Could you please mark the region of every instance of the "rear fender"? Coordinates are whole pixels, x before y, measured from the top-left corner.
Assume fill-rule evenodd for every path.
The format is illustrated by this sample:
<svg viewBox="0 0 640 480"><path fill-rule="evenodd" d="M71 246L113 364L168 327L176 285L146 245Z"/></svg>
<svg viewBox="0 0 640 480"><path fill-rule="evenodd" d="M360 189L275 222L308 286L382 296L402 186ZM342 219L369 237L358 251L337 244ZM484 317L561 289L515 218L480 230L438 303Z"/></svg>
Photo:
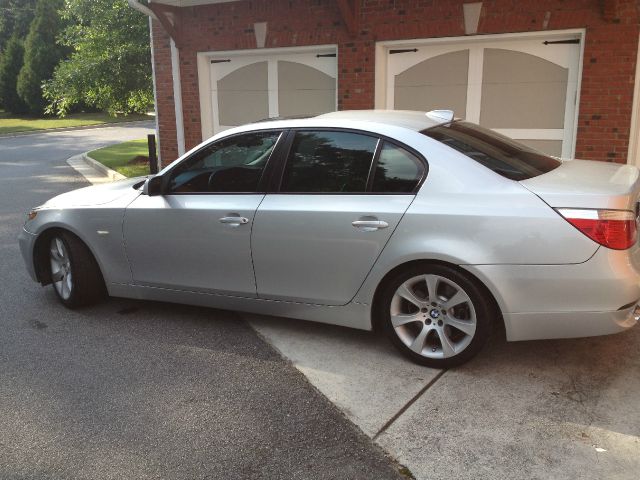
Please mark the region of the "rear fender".
<svg viewBox="0 0 640 480"><path fill-rule="evenodd" d="M421 192L408 210L353 300L360 303L371 304L377 287L388 272L405 263L416 261L440 261L466 268L470 265L500 265L579 264L590 259L600 246L578 231L540 199L518 183L509 181L506 188L496 191L494 185L449 193L444 189L429 191L429 183L425 184ZM500 307L504 306L500 292L490 285L485 285L492 293Z"/></svg>

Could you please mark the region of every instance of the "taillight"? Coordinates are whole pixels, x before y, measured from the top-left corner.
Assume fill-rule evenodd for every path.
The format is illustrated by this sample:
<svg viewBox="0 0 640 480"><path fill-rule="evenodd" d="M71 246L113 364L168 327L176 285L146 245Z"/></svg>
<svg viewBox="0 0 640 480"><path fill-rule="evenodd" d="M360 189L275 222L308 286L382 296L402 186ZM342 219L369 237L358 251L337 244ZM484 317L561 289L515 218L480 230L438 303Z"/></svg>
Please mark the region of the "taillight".
<svg viewBox="0 0 640 480"><path fill-rule="evenodd" d="M621 210L586 209L561 208L556 211L570 223L584 234L596 242L611 249L622 250L630 248L636 242L637 236L637 230L635 214L631 211Z"/></svg>

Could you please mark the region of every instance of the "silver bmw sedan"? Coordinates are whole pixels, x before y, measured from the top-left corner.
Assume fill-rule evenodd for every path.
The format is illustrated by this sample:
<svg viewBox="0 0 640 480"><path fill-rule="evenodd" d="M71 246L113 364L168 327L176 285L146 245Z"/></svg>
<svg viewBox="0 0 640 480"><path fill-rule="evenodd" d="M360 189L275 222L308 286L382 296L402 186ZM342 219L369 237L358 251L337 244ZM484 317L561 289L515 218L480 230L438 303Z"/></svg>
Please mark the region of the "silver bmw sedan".
<svg viewBox="0 0 640 480"><path fill-rule="evenodd" d="M367 330L380 328L403 354L417 363L437 368L459 365L478 353L496 325L503 322L508 341L590 336L616 333L635 325L640 313L640 251L637 240L639 170L634 166L580 160L560 161L469 122L454 120L452 112L342 111L306 119L268 121L226 130L190 151L154 176L79 189L56 197L29 212L19 239L28 272L41 285L52 284L61 303L70 308L88 305L107 295L199 305L298 318Z"/></svg>

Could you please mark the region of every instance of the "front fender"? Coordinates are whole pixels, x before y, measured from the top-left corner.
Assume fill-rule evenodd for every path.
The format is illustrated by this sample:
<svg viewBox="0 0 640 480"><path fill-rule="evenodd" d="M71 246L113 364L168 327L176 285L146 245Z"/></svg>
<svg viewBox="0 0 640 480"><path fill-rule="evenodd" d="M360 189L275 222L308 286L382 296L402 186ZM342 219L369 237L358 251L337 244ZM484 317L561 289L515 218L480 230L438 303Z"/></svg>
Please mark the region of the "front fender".
<svg viewBox="0 0 640 480"><path fill-rule="evenodd" d="M25 230L36 237L33 247L38 248L38 240L44 238L43 236L56 229L65 230L72 233L85 243L98 263L106 283L130 283L131 276L123 245L122 222L125 209L119 208L87 208L47 209L39 210L36 218L25 225Z"/></svg>

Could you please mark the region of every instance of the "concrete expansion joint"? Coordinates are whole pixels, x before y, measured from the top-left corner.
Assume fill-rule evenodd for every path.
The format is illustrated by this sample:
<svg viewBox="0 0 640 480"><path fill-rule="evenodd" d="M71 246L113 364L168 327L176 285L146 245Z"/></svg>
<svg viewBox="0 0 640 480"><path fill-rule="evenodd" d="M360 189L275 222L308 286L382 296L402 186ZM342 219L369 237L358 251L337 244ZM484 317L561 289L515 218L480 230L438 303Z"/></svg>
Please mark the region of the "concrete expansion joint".
<svg viewBox="0 0 640 480"><path fill-rule="evenodd" d="M449 370L443 369L414 396L403 406L401 407L399 411L390 418L371 439L375 442L393 423L394 423L425 393Z"/></svg>

